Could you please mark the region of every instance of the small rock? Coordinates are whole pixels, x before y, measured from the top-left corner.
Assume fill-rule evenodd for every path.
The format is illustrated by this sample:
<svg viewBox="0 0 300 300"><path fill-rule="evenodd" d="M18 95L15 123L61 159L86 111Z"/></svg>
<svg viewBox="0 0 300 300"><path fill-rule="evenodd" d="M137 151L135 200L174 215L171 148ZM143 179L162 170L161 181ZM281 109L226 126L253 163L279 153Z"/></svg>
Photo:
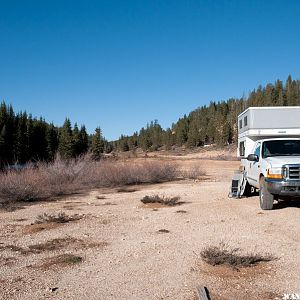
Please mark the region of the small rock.
<svg viewBox="0 0 300 300"><path fill-rule="evenodd" d="M54 292L58 290L58 287L50 287L46 289L50 292Z"/></svg>

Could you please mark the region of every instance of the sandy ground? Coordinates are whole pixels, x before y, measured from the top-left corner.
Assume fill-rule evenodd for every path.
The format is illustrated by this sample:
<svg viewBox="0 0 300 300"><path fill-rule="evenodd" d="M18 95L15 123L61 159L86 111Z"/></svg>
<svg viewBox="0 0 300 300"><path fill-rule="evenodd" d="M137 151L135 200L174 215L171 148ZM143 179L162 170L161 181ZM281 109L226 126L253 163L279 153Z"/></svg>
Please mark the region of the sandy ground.
<svg viewBox="0 0 300 300"><path fill-rule="evenodd" d="M206 286L210 292L212 299L282 299L283 293L300 293L300 203L277 204L272 212L260 210L257 196L237 200L227 198L232 172L239 166L237 161L229 161L195 160L195 156L178 161L185 167L197 164L202 166L208 174L198 181L188 180L153 185L130 187L129 192L112 190L95 190L87 194L67 197L56 201L35 203L13 212L0 212L0 299L196 299L195 289L199 286ZM201 261L200 252L205 246L218 244L223 241L232 247L239 247L242 252L269 253L275 256L276 260L253 267L243 268L236 270L226 267L212 267ZM65 212L69 215L78 214L84 217L80 220L64 224L33 225L38 215L45 213ZM146 195L180 196L183 205L173 207L143 206L140 200ZM77 264L56 264L52 262L55 256L68 253L82 257L83 261ZM54 245L53 239L62 239L53 249L38 249L31 246L48 242ZM160 229L165 229L170 232L161 233Z"/></svg>

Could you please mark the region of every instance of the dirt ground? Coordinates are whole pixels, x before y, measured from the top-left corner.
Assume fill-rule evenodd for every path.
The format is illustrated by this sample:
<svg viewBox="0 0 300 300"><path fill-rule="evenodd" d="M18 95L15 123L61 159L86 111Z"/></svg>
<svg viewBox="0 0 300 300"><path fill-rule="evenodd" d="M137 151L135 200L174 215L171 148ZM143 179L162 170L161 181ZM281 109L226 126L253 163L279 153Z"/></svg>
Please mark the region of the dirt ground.
<svg viewBox="0 0 300 300"><path fill-rule="evenodd" d="M272 211L261 211L257 196L240 199L231 199L227 197L233 171L238 168L238 161L232 161L199 159L194 155L177 158L178 163L187 168L193 165L200 165L208 174L199 180L184 180L160 184L133 186L122 189L113 189L93 190L87 194L75 195L52 201L32 203L12 212L0 211L0 299L192 299L197 299L195 291L198 286L207 286L212 299L281 299L284 293L300 293L300 202L277 203ZM269 253L278 259L252 267L235 269L208 265L201 260L200 253L204 247L221 243L240 248L243 253ZM145 206L140 201L145 195L180 196L181 206L163 207L156 205ZM52 214L62 212L71 215L78 214L82 219L60 224L53 222L43 224L34 224L38 216L44 213Z"/></svg>

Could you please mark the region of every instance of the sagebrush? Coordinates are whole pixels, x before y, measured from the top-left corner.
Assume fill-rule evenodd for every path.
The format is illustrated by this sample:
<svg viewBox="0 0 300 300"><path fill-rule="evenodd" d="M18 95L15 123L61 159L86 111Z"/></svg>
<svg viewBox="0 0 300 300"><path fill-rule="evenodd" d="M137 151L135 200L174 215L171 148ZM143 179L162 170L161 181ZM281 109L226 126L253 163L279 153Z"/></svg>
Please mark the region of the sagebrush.
<svg viewBox="0 0 300 300"><path fill-rule="evenodd" d="M36 221L35 219L35 224L52 223L66 223L79 220L84 216L76 214L72 215L67 215L67 214L63 212L59 212L58 214L49 214L45 213L37 216Z"/></svg>
<svg viewBox="0 0 300 300"><path fill-rule="evenodd" d="M0 204L15 201L31 201L49 198L55 196L70 194L92 188L109 187L113 187L145 183L156 183L173 180L178 178L178 168L176 164L172 163L165 163L153 161L143 161L139 162L106 160L94 161L88 154L86 156L71 160L64 160L58 157L51 163L36 163L35 168L29 169L17 170L10 170L0 173Z"/></svg>
<svg viewBox="0 0 300 300"><path fill-rule="evenodd" d="M234 268L252 266L250 265L255 265L260 262L267 262L271 261L276 258L270 254L250 253L243 254L239 248L232 248L224 243L221 243L217 246L208 246L200 252L201 258L207 263L214 266L217 265L226 265L230 266Z"/></svg>
<svg viewBox="0 0 300 300"><path fill-rule="evenodd" d="M144 204L155 203L156 203L168 206L174 206L182 204L182 202L179 202L180 198L179 196L171 197L170 197L163 195L145 195L141 200Z"/></svg>

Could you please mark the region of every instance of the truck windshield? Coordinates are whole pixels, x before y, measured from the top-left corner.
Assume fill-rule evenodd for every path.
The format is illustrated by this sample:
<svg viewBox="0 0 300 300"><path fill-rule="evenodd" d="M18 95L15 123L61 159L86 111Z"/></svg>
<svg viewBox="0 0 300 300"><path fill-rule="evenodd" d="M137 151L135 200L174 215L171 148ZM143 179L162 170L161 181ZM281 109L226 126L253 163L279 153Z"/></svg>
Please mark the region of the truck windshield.
<svg viewBox="0 0 300 300"><path fill-rule="evenodd" d="M263 144L262 152L262 156L263 158L275 156L300 156L300 140L274 140L272 141L265 141Z"/></svg>

